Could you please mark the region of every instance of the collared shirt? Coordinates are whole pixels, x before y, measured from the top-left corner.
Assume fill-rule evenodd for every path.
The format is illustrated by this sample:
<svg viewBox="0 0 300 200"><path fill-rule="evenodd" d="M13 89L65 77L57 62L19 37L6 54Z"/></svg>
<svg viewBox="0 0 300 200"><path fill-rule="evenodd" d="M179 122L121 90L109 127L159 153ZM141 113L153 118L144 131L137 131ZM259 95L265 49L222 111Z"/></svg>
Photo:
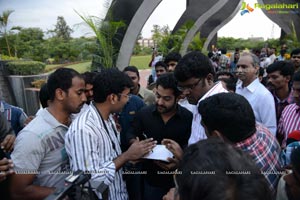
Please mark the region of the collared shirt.
<svg viewBox="0 0 300 200"><path fill-rule="evenodd" d="M218 82L198 101L197 106L193 107L193 109L192 114L193 112L192 130L191 135L188 142L189 145L193 144L199 141L207 138L204 127L201 124L201 116L198 111L198 107L200 102L205 99L215 94L221 93L224 92L228 92L223 86L221 82Z"/></svg>
<svg viewBox="0 0 300 200"><path fill-rule="evenodd" d="M285 99L281 101L276 95L274 90L272 93L272 94L274 98L276 111L276 115L277 125L279 122L280 117L282 113L282 112L286 106L291 104L294 103L293 98L292 92L290 90L289 96Z"/></svg>
<svg viewBox="0 0 300 200"><path fill-rule="evenodd" d="M47 109L43 109L38 116L37 116L24 128L21 131L17 137L15 143L14 150L11 155L12 160L14 164L14 170L19 173L32 173L37 175L33 182L34 185L49 187L64 187L64 180L69 174L69 161L65 149L64 136L68 129L68 127L60 123L56 119Z"/></svg>
<svg viewBox="0 0 300 200"><path fill-rule="evenodd" d="M256 126L256 132L251 136L243 141L235 144L234 146L249 154L250 156L255 162L267 180L269 184L271 191L275 194L276 189L278 181L280 177L281 165L279 157L281 149L275 137L271 134L269 130L262 125L257 123Z"/></svg>
<svg viewBox="0 0 300 200"><path fill-rule="evenodd" d="M144 133L148 138L152 138L157 141L158 144L161 144L161 141L166 138L171 139L175 141L183 148L187 146L188 139L190 135L191 124L192 120L192 114L188 110L184 108L179 105L177 107L177 112L165 123L162 118L160 113L156 109L156 105L150 105L152 106L147 106L138 111L134 119L132 127L127 135L129 136L128 140L135 138L138 136L142 138ZM147 171L146 178L147 182L151 185L167 189L173 187L173 183L172 174L159 174L160 171L167 171L154 164L152 160L145 160L143 163L143 170Z"/></svg>
<svg viewBox="0 0 300 200"><path fill-rule="evenodd" d="M253 109L256 121L265 125L275 137L276 133L276 129L277 125L276 119L276 115L274 99L271 93L265 87L265 86L260 83L258 78L256 78L251 84L246 87L242 87L242 81L239 82L236 87L236 93L241 95L245 97L248 101Z"/></svg>
<svg viewBox="0 0 300 200"><path fill-rule="evenodd" d="M296 130L300 130L300 108L296 103L286 106L282 113L281 117L279 121L278 128L278 134L284 136L284 139L282 143L282 145L283 149L286 145L286 141L288 136L292 131Z"/></svg>
<svg viewBox="0 0 300 200"><path fill-rule="evenodd" d="M121 154L121 150L119 142L119 133L117 133L116 127L111 114L108 120L103 121L96 107L91 103L88 110L80 115L74 120L65 136L66 150L70 160L71 168L74 171L79 170L88 171L92 174L91 180L99 184L103 182L109 189L109 199L114 200L123 200L128 199L126 185L122 177L122 169L116 171L116 167L113 161L116 158ZM98 197L101 198L101 194L97 193Z"/></svg>
<svg viewBox="0 0 300 200"><path fill-rule="evenodd" d="M4 113L5 116L8 122L10 122L11 125L16 135L21 131L24 126L24 123L25 121L28 117L23 110L23 109L20 108L9 104L3 101L1 101L0 104L0 112Z"/></svg>
<svg viewBox="0 0 300 200"><path fill-rule="evenodd" d="M4 138L8 135L15 135L13 131L13 130L10 125L5 118L4 114L2 113L0 113L0 142L2 142Z"/></svg>
<svg viewBox="0 0 300 200"><path fill-rule="evenodd" d="M123 152L127 150L128 148L128 144L126 140L126 135L128 130L132 124L133 122L134 117L139 110L143 107L145 106L145 104L141 98L135 95L132 95L132 96L122 110L118 115L118 122L120 123L121 129L120 135L121 141L121 147Z"/></svg>
<svg viewBox="0 0 300 200"><path fill-rule="evenodd" d="M151 105L155 104L155 96L153 92L152 91L140 86L139 91L137 95L142 98L146 105Z"/></svg>

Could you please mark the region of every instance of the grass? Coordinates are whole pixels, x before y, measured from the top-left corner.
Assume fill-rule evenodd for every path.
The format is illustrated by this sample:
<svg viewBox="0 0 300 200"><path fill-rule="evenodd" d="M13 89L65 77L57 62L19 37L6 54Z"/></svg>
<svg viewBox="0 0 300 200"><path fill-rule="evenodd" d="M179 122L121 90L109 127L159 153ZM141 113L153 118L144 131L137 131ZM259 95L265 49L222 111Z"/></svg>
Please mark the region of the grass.
<svg viewBox="0 0 300 200"><path fill-rule="evenodd" d="M150 69L150 67L148 65L151 59L151 55L147 55L145 56L132 56L130 61L130 65L136 66L139 69Z"/></svg>
<svg viewBox="0 0 300 200"><path fill-rule="evenodd" d="M90 71L91 61L87 61L89 62L84 62L76 64L65 65L61 64L50 65L46 65L45 71L48 72L52 72L58 68L61 67L73 68L74 69L80 73L87 72L85 71ZM130 65L136 66L139 70L146 69L150 69L148 66L149 63L151 59L151 55L148 55L144 56L132 56L130 61Z"/></svg>
<svg viewBox="0 0 300 200"><path fill-rule="evenodd" d="M58 68L61 67L71 68L74 69L80 73L87 72L85 71L90 71L91 61L87 61L89 62L84 62L75 64L67 65L61 65L57 64L53 65L46 65L45 71L48 72L52 72Z"/></svg>

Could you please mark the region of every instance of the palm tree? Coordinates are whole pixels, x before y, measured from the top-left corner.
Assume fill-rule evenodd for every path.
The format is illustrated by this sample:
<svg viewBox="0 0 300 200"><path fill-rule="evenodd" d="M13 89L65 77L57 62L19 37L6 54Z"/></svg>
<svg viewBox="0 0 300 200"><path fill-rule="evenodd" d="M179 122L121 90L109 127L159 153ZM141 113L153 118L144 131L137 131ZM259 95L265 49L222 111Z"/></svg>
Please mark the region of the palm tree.
<svg viewBox="0 0 300 200"><path fill-rule="evenodd" d="M117 57L118 53L116 48L114 47L113 42L116 38L115 37L119 28L125 27L125 23L121 21L115 22L117 21L104 20L98 17L94 16L84 16L75 11L86 24L92 31L96 36L97 42L97 51L93 58L93 62L99 64L101 69L101 67L107 68L114 67L115 65L115 61ZM94 68L93 65L92 68Z"/></svg>
<svg viewBox="0 0 300 200"><path fill-rule="evenodd" d="M1 32L5 39L8 51L9 56L11 57L10 47L9 44L7 34L8 30L7 32L8 21L10 14L14 12L14 10L5 10L0 17L0 28Z"/></svg>

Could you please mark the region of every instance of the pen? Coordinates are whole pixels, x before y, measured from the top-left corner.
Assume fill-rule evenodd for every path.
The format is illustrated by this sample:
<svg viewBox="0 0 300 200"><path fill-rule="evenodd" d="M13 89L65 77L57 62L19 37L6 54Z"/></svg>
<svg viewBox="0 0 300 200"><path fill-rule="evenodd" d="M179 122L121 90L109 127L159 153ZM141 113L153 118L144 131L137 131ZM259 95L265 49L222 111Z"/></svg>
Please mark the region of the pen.
<svg viewBox="0 0 300 200"><path fill-rule="evenodd" d="M148 139L147 135L143 132L142 134L146 140L147 139ZM151 149L152 154L153 153L153 149Z"/></svg>

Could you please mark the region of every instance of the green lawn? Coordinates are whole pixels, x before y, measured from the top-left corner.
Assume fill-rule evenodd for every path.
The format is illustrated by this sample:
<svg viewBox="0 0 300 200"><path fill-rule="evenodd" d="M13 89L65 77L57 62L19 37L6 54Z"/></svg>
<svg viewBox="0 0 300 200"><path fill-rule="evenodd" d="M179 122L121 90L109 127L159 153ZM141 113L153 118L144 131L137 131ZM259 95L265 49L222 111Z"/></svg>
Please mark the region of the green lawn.
<svg viewBox="0 0 300 200"><path fill-rule="evenodd" d="M74 69L80 73L87 72L85 71L90 71L91 61L87 61L89 62L84 62L76 64L68 65L64 67L70 68L73 68ZM46 65L45 71L48 72L52 72L60 66L64 66L62 65L57 64L55 65Z"/></svg>
<svg viewBox="0 0 300 200"><path fill-rule="evenodd" d="M151 59L151 55L147 55L145 56L132 56L130 61L130 65L136 66L139 69L150 69L148 66L149 63ZM84 62L77 64L66 65L65 67L74 69L80 73L82 73L86 71L90 71L91 61L87 61L89 62ZM63 65L56 64L54 65L46 65L45 71L48 72L52 72L60 66L65 66Z"/></svg>
<svg viewBox="0 0 300 200"><path fill-rule="evenodd" d="M148 65L151 59L151 55L148 55L144 56L132 56L130 61L130 65L136 66L139 69L150 69Z"/></svg>

